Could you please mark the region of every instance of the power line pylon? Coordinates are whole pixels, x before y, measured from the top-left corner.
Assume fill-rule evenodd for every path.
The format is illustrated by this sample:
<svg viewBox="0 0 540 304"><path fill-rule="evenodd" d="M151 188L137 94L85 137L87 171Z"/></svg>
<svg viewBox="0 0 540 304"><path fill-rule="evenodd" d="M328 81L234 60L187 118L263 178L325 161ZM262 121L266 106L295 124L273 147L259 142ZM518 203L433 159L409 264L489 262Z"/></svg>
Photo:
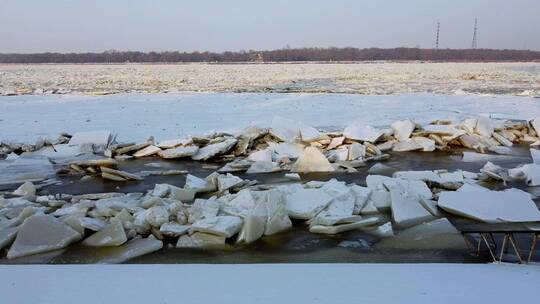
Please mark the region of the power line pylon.
<svg viewBox="0 0 540 304"><path fill-rule="evenodd" d="M477 47L477 18L475 18L474 29L473 34L472 45L472 49L476 49Z"/></svg>
<svg viewBox="0 0 540 304"><path fill-rule="evenodd" d="M440 26L440 22L437 22L436 40L436 49L439 49L439 38Z"/></svg>

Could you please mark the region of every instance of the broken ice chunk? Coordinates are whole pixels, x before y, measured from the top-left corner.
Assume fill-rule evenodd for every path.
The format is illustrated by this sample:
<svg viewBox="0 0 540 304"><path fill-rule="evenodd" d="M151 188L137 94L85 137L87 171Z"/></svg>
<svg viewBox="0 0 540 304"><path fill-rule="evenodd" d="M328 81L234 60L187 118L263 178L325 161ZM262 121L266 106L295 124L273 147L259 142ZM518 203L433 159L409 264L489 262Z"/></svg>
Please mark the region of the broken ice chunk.
<svg viewBox="0 0 540 304"><path fill-rule="evenodd" d="M116 264L125 262L136 257L142 256L155 251L159 250L163 247L163 243L152 235L151 235L146 238L136 238L118 247L113 247L107 251L107 255L99 260L98 263Z"/></svg>
<svg viewBox="0 0 540 304"><path fill-rule="evenodd" d="M82 244L88 246L100 247L103 246L117 246L121 245L127 241L127 238L121 221L117 220L112 220L111 223L106 226L83 241Z"/></svg>
<svg viewBox="0 0 540 304"><path fill-rule="evenodd" d="M454 192L441 192L438 201L438 206L447 211L455 214L485 222L495 223L496 222L529 222L540 221L540 212L531 198L530 194L521 190L513 188L502 191L493 191L486 189L472 187L468 187L467 190L462 190Z"/></svg>
<svg viewBox="0 0 540 304"><path fill-rule="evenodd" d="M82 227L95 231L98 231L104 228L106 224L106 222L98 218L84 217L83 217L79 219L79 221Z"/></svg>
<svg viewBox="0 0 540 304"><path fill-rule="evenodd" d="M152 206L150 209L149 207L146 217L147 222L152 226L155 227L159 227L165 223L169 222L170 213L169 212L166 206Z"/></svg>
<svg viewBox="0 0 540 304"><path fill-rule="evenodd" d="M226 239L224 236L220 236L206 233L197 232L191 235L184 235L180 236L176 244L176 248L203 248L221 246L225 244Z"/></svg>
<svg viewBox="0 0 540 304"><path fill-rule="evenodd" d="M237 242L251 243L255 241L261 237L264 233L267 220L267 210L263 201L260 201L244 218L242 228L238 236Z"/></svg>
<svg viewBox="0 0 540 304"><path fill-rule="evenodd" d="M300 136L302 141L307 142L311 142L320 140L329 138L328 137L328 136L319 132L318 130L312 127L302 123L298 123L298 125Z"/></svg>
<svg viewBox="0 0 540 304"><path fill-rule="evenodd" d="M24 221L13 244L7 253L7 258L10 259L50 251L63 248L80 239L81 235L76 231L64 223L52 216L48 215L34 215Z"/></svg>
<svg viewBox="0 0 540 304"><path fill-rule="evenodd" d="M267 210L267 220L264 235L270 235L275 234L288 229L292 227L292 223L288 215L286 207L286 203L284 195L281 191L273 189L265 192L265 206Z"/></svg>
<svg viewBox="0 0 540 304"><path fill-rule="evenodd" d="M353 214L359 214L360 210L362 210L370 196L372 190L366 187L362 187L357 185L354 185L350 187L355 197L355 205L354 209Z"/></svg>
<svg viewBox="0 0 540 304"><path fill-rule="evenodd" d="M192 159L195 160L205 161L222 153L229 151L238 141L234 138L228 138L223 141L218 143L209 145L199 149L196 154L192 155Z"/></svg>
<svg viewBox="0 0 540 304"><path fill-rule="evenodd" d="M374 143L380 139L385 133L380 130L378 130L370 126L367 126L361 123L353 123L344 129L343 134L346 138Z"/></svg>
<svg viewBox="0 0 540 304"><path fill-rule="evenodd" d="M217 186L219 191L221 192L242 184L244 181L240 178L229 173L226 175L219 175L217 178Z"/></svg>
<svg viewBox="0 0 540 304"><path fill-rule="evenodd" d="M213 199L195 199L194 203L189 210L188 215L189 215L188 222L193 223L201 219L209 218L217 216L220 207L217 201Z"/></svg>
<svg viewBox="0 0 540 304"><path fill-rule="evenodd" d="M310 219L314 217L328 205L332 199L324 190L318 189L299 189L299 190L291 194L286 197L286 205L287 211L290 217L300 219Z"/></svg>
<svg viewBox="0 0 540 304"><path fill-rule="evenodd" d="M221 207L221 211L230 215L245 216L252 211L250 210L255 209L256 203L252 195L250 190L245 189L238 192L238 194L234 198L227 202L223 203Z"/></svg>
<svg viewBox="0 0 540 304"><path fill-rule="evenodd" d="M139 158L149 156L156 154L161 151L161 149L155 146L151 145L147 147L146 147L143 149L138 151L133 154L134 157Z"/></svg>
<svg viewBox="0 0 540 304"><path fill-rule="evenodd" d="M180 236L185 234L189 232L190 226L188 225L183 225L178 223L172 222L171 222L163 224L160 228L160 232L164 235L174 237Z"/></svg>
<svg viewBox="0 0 540 304"><path fill-rule="evenodd" d="M508 173L511 178L518 180L525 180L528 186L540 186L540 165L536 164L527 164L520 167L513 169L508 170Z"/></svg>
<svg viewBox="0 0 540 304"><path fill-rule="evenodd" d="M198 146L180 146L182 147L171 148L173 149L162 150L158 151L158 155L163 158L168 159L172 159L186 157L190 157L194 155L198 152L199 148Z"/></svg>
<svg viewBox="0 0 540 304"><path fill-rule="evenodd" d="M155 186L151 193L152 196L160 197L162 198L169 194L170 190L170 185L166 184L155 184Z"/></svg>
<svg viewBox="0 0 540 304"><path fill-rule="evenodd" d="M408 139L406 140L400 141L395 143L393 147L393 151L398 152L407 152L411 151L422 150L423 149L423 145L419 143L412 139Z"/></svg>
<svg viewBox="0 0 540 304"><path fill-rule="evenodd" d="M270 132L275 136L281 140L287 142L293 142L297 140L300 136L300 132L299 127L297 121L292 120L276 116L272 119Z"/></svg>
<svg viewBox="0 0 540 304"><path fill-rule="evenodd" d="M343 144L345 137L343 136L339 137L332 138L330 143L326 148L326 150L330 150L335 148Z"/></svg>
<svg viewBox="0 0 540 304"><path fill-rule="evenodd" d="M19 227L7 227L5 228L0 228L0 250L12 243L16 236L19 229Z"/></svg>
<svg viewBox="0 0 540 304"><path fill-rule="evenodd" d="M256 162L271 162L272 160L272 151L270 148L266 148L266 149L261 150L250 154L247 158L248 160Z"/></svg>
<svg viewBox="0 0 540 304"><path fill-rule="evenodd" d="M348 155L347 160L351 160L350 161L364 158L366 154L366 148L365 146L358 143L354 143L350 145L348 151Z"/></svg>
<svg viewBox="0 0 540 304"><path fill-rule="evenodd" d="M376 210L385 210L391 207L391 197L389 192L385 190L373 190L370 195L369 197L369 201L378 209Z"/></svg>
<svg viewBox="0 0 540 304"><path fill-rule="evenodd" d="M78 232L82 236L84 236L85 232L85 227L82 226L80 221L85 215L84 211L80 213L77 213L65 215L59 218L61 221L65 223Z"/></svg>
<svg viewBox="0 0 540 304"><path fill-rule="evenodd" d="M491 137L494 130L493 125L493 124L490 118L484 117L479 117L476 124L475 128L475 132L482 136L489 137Z"/></svg>
<svg viewBox="0 0 540 304"><path fill-rule="evenodd" d="M314 233L327 234L336 234L365 227L368 226L373 225L379 222L381 220L377 217L368 217L370 218L361 219L355 222L333 226L328 226L318 225L310 227L310 232Z"/></svg>
<svg viewBox="0 0 540 304"><path fill-rule="evenodd" d="M290 172L331 172L335 171L335 170L330 163L326 158L317 148L311 147L307 147L302 154L298 159L293 165Z"/></svg>
<svg viewBox="0 0 540 304"><path fill-rule="evenodd" d="M87 132L78 132L73 135L70 140L69 143L70 146L74 146L93 145L97 147L106 148L111 140L111 133L108 131L89 131Z"/></svg>
<svg viewBox="0 0 540 304"><path fill-rule="evenodd" d="M16 189L13 193L13 195L21 196L27 198L31 198L35 197L36 193L36 188L33 184L33 183L28 181Z"/></svg>
<svg viewBox="0 0 540 304"><path fill-rule="evenodd" d="M189 174L186 177L186 182L184 188L194 190L198 193L211 192L217 190L217 189L210 181L196 177L196 176Z"/></svg>
<svg viewBox="0 0 540 304"><path fill-rule="evenodd" d="M218 216L214 217L203 219L197 221L192 225L191 230L194 232L203 232L225 237L228 238L234 235L240 231L243 222L241 218L236 216Z"/></svg>
<svg viewBox="0 0 540 304"><path fill-rule="evenodd" d="M398 121L394 122L391 126L395 137L398 141L402 141L408 139L411 135L415 128L415 123L414 123L410 120L401 120L403 121Z"/></svg>
<svg viewBox="0 0 540 304"><path fill-rule="evenodd" d="M158 145L156 145L160 148L165 149L170 149L183 145L187 145L191 143L193 139L189 138L185 138L183 139L176 139L160 141Z"/></svg>
<svg viewBox="0 0 540 304"><path fill-rule="evenodd" d="M347 149L348 148L344 146L337 149L329 151L327 153L328 160L333 162L342 161L346 161L348 157L349 153L349 150Z"/></svg>
<svg viewBox="0 0 540 304"><path fill-rule="evenodd" d="M276 144L274 143L270 143L269 145L276 155L273 158L274 161L276 161L283 158L295 159L299 157L303 152L303 150L304 146L299 144L283 143Z"/></svg>
<svg viewBox="0 0 540 304"><path fill-rule="evenodd" d="M418 224L424 222L429 221L434 219L433 215L426 210L420 203L419 198L411 196L408 196L396 189L392 189L390 192L391 198L391 203L392 217L395 223L400 226L404 227Z"/></svg>

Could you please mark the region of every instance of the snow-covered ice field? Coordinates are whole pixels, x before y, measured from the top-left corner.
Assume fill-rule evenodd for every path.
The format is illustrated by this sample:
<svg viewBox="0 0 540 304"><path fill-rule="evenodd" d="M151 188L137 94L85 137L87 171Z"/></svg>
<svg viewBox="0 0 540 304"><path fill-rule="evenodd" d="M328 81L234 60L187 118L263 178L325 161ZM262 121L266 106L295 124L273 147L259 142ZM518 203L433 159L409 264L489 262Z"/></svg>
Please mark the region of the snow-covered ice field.
<svg viewBox="0 0 540 304"><path fill-rule="evenodd" d="M483 62L479 63L463 62L413 62L367 62L331 64L327 63L233 64L73 64L0 64L0 95L17 94L66 93L113 93L137 91L142 92L176 92L180 91L213 92L322 92L368 94L399 94L415 92L429 92L447 94L454 94L458 92L540 96L540 63L530 62L509 62L505 63Z"/></svg>
<svg viewBox="0 0 540 304"><path fill-rule="evenodd" d="M379 127L387 126L396 120L410 118L419 123L427 123L435 119L460 119L480 115L496 118L529 119L540 116L540 98L505 96L420 94L386 95L280 93L187 93L149 94L134 93L102 96L65 95L36 95L0 97L0 140L23 142L30 142L40 137L55 137L62 132L105 130L118 133L120 141L141 141L153 135L158 140L162 140L217 131L235 131L252 124L268 126L275 115L301 121L319 128L342 128L352 122L357 121Z"/></svg>
<svg viewBox="0 0 540 304"><path fill-rule="evenodd" d="M131 303L202 303L296 303L453 303L509 303L522 300L533 301L538 297L538 283L540 279L540 267L504 264L499 265L489 264L257 264L253 265L82 265L75 266L61 265L0 266L0 292L2 299L12 303Z"/></svg>

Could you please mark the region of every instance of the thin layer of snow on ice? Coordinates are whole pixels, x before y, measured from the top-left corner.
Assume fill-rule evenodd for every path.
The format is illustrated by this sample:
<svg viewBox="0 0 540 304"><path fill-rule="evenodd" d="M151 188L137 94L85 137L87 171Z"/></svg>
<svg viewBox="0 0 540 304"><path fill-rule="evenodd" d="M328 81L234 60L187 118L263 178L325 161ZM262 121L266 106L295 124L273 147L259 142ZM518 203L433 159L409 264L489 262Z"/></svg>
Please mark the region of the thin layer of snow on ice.
<svg viewBox="0 0 540 304"><path fill-rule="evenodd" d="M270 126L273 116L280 116L320 128L337 128L341 130L352 123L359 123L376 127L387 127L397 120L412 119L418 123L427 123L435 119L462 119L476 115L500 118L529 119L540 116L540 99L527 97L469 95L464 96L425 94L390 95L318 94L293 93L289 94L269 93L238 94L232 93L172 93L168 94L122 94L103 96L59 95L31 96L0 96L0 140L11 140L31 142L40 137L48 136L55 137L62 132L74 132L104 130L118 133L120 140L142 141L153 135L159 140L202 134L212 131L236 131L248 125Z"/></svg>
<svg viewBox="0 0 540 304"><path fill-rule="evenodd" d="M0 293L5 303L49 303L62 304L75 302L79 304L92 303L179 303L273 303L439 303L512 303L518 299L522 302L533 303L538 296L538 283L540 279L540 267L535 265L486 264L248 264L244 265L27 265L8 266L4 264L0 269Z"/></svg>

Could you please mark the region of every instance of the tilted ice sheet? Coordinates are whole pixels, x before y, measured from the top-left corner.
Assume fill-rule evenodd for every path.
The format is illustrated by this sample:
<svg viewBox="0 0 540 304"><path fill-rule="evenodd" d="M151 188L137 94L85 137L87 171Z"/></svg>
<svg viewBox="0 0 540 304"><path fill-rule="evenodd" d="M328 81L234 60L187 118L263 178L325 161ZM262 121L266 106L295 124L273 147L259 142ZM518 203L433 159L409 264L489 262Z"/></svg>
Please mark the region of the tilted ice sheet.
<svg viewBox="0 0 540 304"><path fill-rule="evenodd" d="M100 130L108 130L119 134L119 140L143 141L153 134L158 141L216 131L235 131L249 125L270 126L273 116L279 116L301 122L314 127L341 130L353 122L380 127L387 127L397 120L412 119L417 123L427 123L435 119L462 119L477 115L499 118L530 119L540 116L540 99L527 97L464 95L409 94L403 95L384 95L269 93L173 93L167 94L122 94L103 96L60 95L0 97L0 140L11 140L29 142L44 136L56 137L61 132L74 132Z"/></svg>

